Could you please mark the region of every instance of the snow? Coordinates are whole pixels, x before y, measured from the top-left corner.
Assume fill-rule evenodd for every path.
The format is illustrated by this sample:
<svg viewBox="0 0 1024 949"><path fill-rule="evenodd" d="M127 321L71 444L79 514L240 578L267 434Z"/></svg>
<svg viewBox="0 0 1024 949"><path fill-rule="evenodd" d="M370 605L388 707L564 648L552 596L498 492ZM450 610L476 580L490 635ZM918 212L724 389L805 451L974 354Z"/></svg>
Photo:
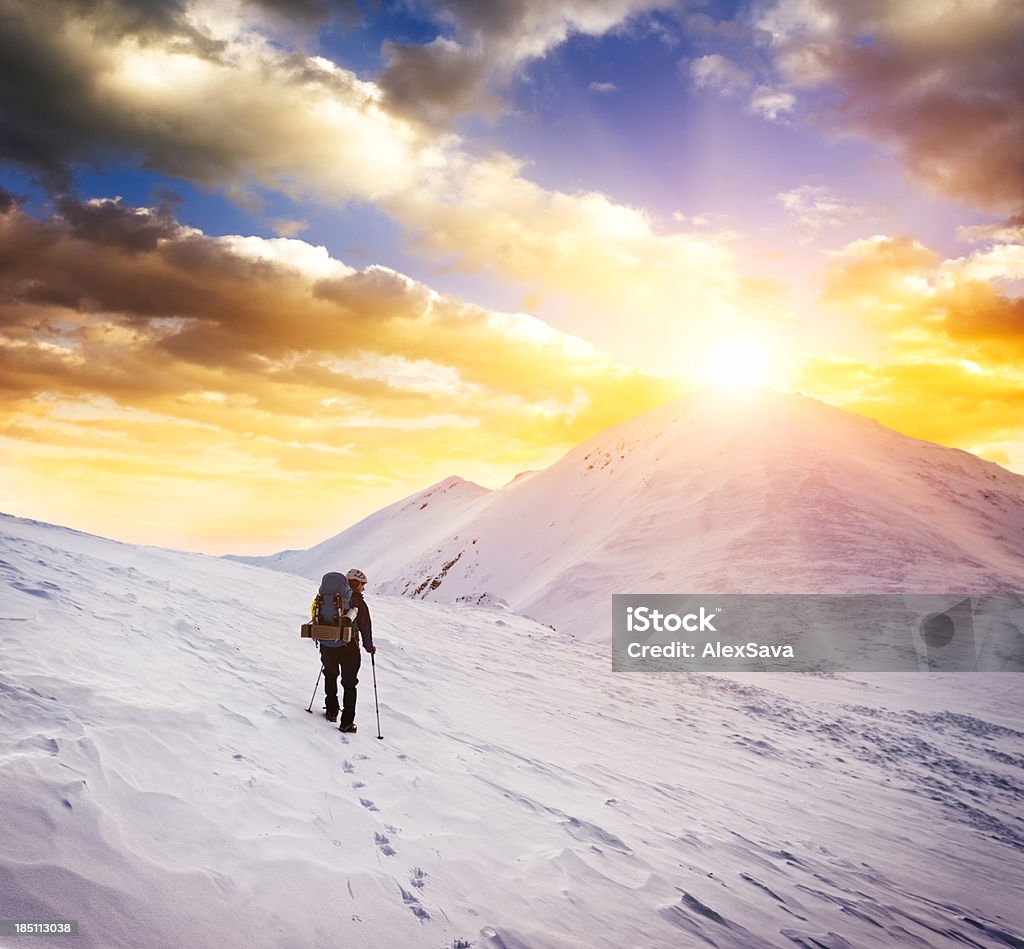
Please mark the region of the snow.
<svg viewBox="0 0 1024 949"><path fill-rule="evenodd" d="M372 514L341 534L304 551L285 551L266 557L229 556L228 559L290 572L317 580L326 572L322 564L331 564L330 570L339 569L339 563L355 558L359 561L341 569L358 566L372 581L395 568L396 550L417 550L429 548L446 536L450 527L476 502L490 493L486 488L458 477L452 476Z"/></svg>
<svg viewBox="0 0 1024 949"><path fill-rule="evenodd" d="M77 919L78 938L32 937L31 946L122 947L511 947L1006 946L1024 941L1024 820L1024 715L1019 678L1012 674L740 675L612 674L608 646L573 638L504 609L373 595L382 741L376 739L370 664L361 669L357 735L344 735L307 708L318 669L317 653L297 633L317 584L298 576L223 559L132 546L6 516L0 521L0 809L0 918ZM965 526L988 510L970 491L975 463L962 458L944 482L965 495ZM986 538L963 531L957 549L983 550ZM727 536L753 543L718 507ZM898 551L891 564L860 566L898 579ZM609 484L586 486L610 508ZM546 471L510 487L532 492ZM993 494L1013 485L996 473ZM472 508L490 495L458 499Z"/></svg>
<svg viewBox="0 0 1024 949"><path fill-rule="evenodd" d="M910 438L875 422L806 397L754 388L742 398L710 388L604 431L547 468L492 492L451 491L439 518L421 527L420 495L380 512L306 552L264 559L266 565L315 579L343 558L367 560L372 590L453 603L489 595L563 633L603 643L609 638L611 593L992 593L1024 590L1024 478L965 452Z"/></svg>

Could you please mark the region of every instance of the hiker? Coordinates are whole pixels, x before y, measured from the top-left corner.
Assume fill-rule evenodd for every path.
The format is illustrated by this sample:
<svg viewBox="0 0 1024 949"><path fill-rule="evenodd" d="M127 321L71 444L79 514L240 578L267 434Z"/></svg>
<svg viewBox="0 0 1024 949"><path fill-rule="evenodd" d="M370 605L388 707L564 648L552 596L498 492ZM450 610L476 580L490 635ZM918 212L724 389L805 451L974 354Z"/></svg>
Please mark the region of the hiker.
<svg viewBox="0 0 1024 949"><path fill-rule="evenodd" d="M342 688L341 716L338 729L344 732L356 732L355 715L358 676L361 660L358 639L354 636L350 643L320 641L320 650L324 673L327 719L333 722L338 720L339 709L337 680L340 672ZM350 607L358 610L353 626L358 631L364 649L370 654L377 652L372 640L372 624L368 606L363 596L367 581L366 575L360 570L353 568L347 572L346 577L351 593Z"/></svg>

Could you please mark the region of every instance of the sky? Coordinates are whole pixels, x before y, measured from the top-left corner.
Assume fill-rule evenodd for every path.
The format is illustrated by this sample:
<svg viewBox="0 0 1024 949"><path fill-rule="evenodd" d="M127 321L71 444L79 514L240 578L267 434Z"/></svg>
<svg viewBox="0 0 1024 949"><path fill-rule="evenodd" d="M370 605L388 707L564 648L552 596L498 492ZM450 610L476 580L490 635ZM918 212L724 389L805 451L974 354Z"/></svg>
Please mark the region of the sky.
<svg viewBox="0 0 1024 949"><path fill-rule="evenodd" d="M1024 473L1024 9L1017 1L776 0L748 3L655 2L651 0L407 0L397 3L314 0L0 0L0 510L130 541L218 553L258 553L313 544L384 505L454 473L493 488L546 464L602 428L711 384L739 390L751 381L805 394Z"/></svg>

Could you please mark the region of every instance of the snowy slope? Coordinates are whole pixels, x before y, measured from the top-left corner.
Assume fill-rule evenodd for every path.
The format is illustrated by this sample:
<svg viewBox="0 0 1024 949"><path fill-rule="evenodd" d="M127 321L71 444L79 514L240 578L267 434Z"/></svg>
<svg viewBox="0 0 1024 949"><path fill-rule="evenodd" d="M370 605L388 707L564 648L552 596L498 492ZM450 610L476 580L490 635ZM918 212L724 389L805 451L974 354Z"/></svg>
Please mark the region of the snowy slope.
<svg viewBox="0 0 1024 949"><path fill-rule="evenodd" d="M265 557L229 556L227 559L284 571L319 580L324 573L358 567L374 580L393 567L402 550L429 550L447 536L452 523L458 522L467 510L490 492L484 487L457 477L450 477L376 512L339 534L305 551L285 551Z"/></svg>
<svg viewBox="0 0 1024 949"><path fill-rule="evenodd" d="M313 588L309 580L218 559L133 547L5 516L0 521L0 814L0 918L73 919L82 927L76 940L32 937L32 946L121 947L504 947L1019 946L1024 938L1024 705L1018 677L1009 674L809 676L612 675L607 654L510 614L400 598L374 597L383 742L375 740L370 669L363 666L358 735L346 736L305 710L318 669L314 651L296 635Z"/></svg>
<svg viewBox="0 0 1024 949"><path fill-rule="evenodd" d="M708 389L604 431L544 470L450 511L430 535L417 533L408 508L394 510L370 532L361 523L301 556L282 559L271 565L313 577L343 566L335 554L360 560L363 538L372 532L373 587L379 591L453 602L489 594L507 601L513 609L579 637L602 640L608 636L611 593L749 592L918 593L989 592L1024 589L1024 478L965 452L910 438L870 420L805 397L757 389L742 400Z"/></svg>

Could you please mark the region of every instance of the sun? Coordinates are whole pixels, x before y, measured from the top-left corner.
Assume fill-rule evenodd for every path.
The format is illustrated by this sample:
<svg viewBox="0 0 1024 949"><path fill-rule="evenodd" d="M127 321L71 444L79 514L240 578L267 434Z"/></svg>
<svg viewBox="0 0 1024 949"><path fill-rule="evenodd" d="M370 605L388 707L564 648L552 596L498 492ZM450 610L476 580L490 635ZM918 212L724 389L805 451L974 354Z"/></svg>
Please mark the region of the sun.
<svg viewBox="0 0 1024 949"><path fill-rule="evenodd" d="M756 343L749 340L734 339L721 343L712 351L705 368L706 382L713 384L762 386L766 383L768 376L768 361L762 348Z"/></svg>

